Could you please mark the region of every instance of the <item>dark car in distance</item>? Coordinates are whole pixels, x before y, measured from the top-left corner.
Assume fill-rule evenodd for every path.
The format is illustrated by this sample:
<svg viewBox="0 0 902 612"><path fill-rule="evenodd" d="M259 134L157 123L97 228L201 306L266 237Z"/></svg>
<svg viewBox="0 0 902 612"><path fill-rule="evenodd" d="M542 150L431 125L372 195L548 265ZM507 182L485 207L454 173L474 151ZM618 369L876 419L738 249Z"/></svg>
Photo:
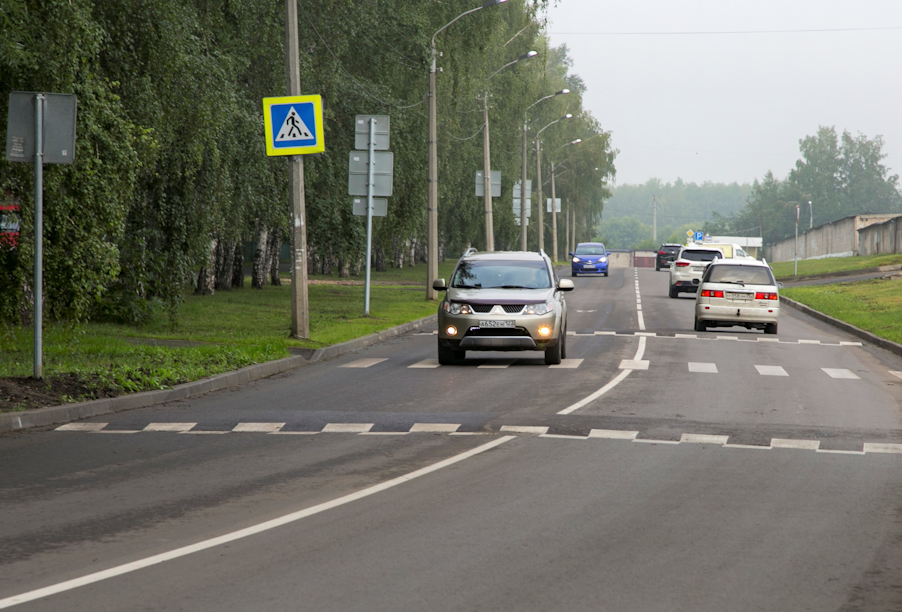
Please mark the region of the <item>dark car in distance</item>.
<svg viewBox="0 0 902 612"><path fill-rule="evenodd" d="M660 271L662 268L669 269L683 245L672 243L663 243L657 252L655 266L655 271Z"/></svg>

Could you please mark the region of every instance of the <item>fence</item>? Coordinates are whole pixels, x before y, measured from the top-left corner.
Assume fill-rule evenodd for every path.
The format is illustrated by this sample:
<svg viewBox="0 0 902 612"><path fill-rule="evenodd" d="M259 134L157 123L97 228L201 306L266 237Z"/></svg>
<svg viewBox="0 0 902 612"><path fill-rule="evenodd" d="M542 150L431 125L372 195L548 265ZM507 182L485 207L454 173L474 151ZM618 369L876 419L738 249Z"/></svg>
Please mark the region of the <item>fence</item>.
<svg viewBox="0 0 902 612"><path fill-rule="evenodd" d="M876 224L884 224L890 220L896 218L897 214L866 214L851 216L807 230L798 235L798 259L851 256L859 254L860 236L865 229ZM771 262L790 261L795 258L795 238L791 237L765 247L766 259ZM900 243L894 240L893 245Z"/></svg>
<svg viewBox="0 0 902 612"><path fill-rule="evenodd" d="M859 255L865 256L870 255L899 253L902 248L902 216L897 216L887 221L873 224L858 231L859 239Z"/></svg>

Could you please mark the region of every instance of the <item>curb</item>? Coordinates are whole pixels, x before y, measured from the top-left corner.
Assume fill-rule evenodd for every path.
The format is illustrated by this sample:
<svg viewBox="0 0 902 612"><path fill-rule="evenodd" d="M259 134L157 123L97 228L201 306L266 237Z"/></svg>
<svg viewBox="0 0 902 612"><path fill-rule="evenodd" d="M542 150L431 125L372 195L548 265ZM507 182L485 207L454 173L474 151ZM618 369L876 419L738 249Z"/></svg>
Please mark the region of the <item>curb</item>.
<svg viewBox="0 0 902 612"><path fill-rule="evenodd" d="M780 295L779 298L782 303L790 307L821 321L886 350L902 357L902 345L883 338L840 320L825 314L801 303Z"/></svg>
<svg viewBox="0 0 902 612"><path fill-rule="evenodd" d="M812 280L847 277L874 273L887 272L902 270L902 264L896 264L894 265L882 266L835 272L808 275L794 276L789 276L778 278L775 280L787 282L799 282Z"/></svg>
<svg viewBox="0 0 902 612"><path fill-rule="evenodd" d="M265 378L296 368L348 354L397 336L410 332L437 320L437 315L432 315L352 340L315 350L309 359L298 355L274 361L253 365L207 378L178 385L170 389L143 392L111 398L43 408L25 412L0 414L0 433L69 422L110 413L140 408L195 396Z"/></svg>

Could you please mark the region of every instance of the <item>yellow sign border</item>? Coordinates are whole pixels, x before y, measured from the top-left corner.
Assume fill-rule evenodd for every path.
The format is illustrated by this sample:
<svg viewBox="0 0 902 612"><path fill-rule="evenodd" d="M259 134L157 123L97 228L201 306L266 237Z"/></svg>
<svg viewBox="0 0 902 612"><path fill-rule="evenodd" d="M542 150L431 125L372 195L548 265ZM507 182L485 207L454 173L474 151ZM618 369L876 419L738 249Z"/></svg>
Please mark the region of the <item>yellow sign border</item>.
<svg viewBox="0 0 902 612"><path fill-rule="evenodd" d="M320 153L325 151L322 105L322 99L320 95L273 97L263 99L263 111L265 127L265 143L267 156L278 156L299 155ZM296 104L299 103L313 103L317 140L315 144L301 147L281 148L275 148L271 114L271 106L279 104Z"/></svg>

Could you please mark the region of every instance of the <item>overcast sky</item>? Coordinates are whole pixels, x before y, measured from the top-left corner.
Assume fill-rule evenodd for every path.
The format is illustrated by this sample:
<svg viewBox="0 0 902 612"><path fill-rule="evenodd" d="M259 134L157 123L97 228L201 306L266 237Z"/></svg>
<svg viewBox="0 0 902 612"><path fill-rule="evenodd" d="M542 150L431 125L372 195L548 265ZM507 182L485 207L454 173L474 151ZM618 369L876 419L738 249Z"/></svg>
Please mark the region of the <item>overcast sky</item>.
<svg viewBox="0 0 902 612"><path fill-rule="evenodd" d="M673 182L678 176L688 182L749 182L770 170L783 179L798 158L798 141L824 125L872 137L883 135L890 173L902 175L902 0L607 0L560 0L548 13L552 45L568 44L576 72L588 86L583 103L613 136L613 144L620 152L616 160L617 184L645 182L650 176ZM867 30L782 33L729 34L615 35L606 33L706 32L853 29Z"/></svg>

